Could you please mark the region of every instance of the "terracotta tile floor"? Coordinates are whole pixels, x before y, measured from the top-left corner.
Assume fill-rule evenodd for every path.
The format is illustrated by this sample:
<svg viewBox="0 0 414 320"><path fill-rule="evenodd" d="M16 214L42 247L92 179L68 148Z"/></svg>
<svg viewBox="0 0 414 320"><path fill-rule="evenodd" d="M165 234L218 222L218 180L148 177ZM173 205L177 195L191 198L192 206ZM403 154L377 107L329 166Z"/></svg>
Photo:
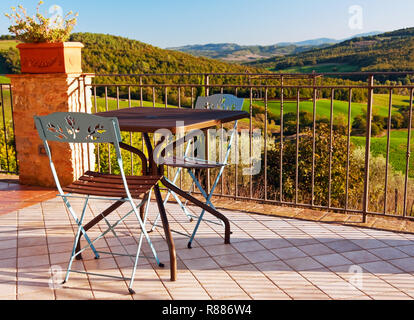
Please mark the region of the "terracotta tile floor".
<svg viewBox="0 0 414 320"><path fill-rule="evenodd" d="M145 243L137 272L134 288L136 292L135 296L128 295L126 281L81 274L72 273L67 284L56 287L52 285L60 283L69 257L75 230L74 224L60 199L53 197L54 192L49 190L34 190L10 184L0 184L0 207L9 212L0 215L0 299L240 299L414 299L414 236L408 234L290 218L243 213L236 210L222 210L232 223L232 244L224 245L222 227L214 224L202 224L192 250L186 248L187 238L177 233L173 234L177 246L178 278L176 282L169 281L168 253L161 227L150 234L162 262L167 265L164 269L157 266L152 258L150 248ZM132 262L126 257L103 256L98 260L93 259L93 254L86 250L83 261L75 261L73 268L77 270L129 276ZM137 243L130 234L138 234L137 223L132 216L117 228L123 247L109 234L97 244L101 251L126 252L134 253ZM168 204L167 209L172 229L187 232L192 230L194 223L189 223L176 204ZM91 200L86 213L87 221L104 209L110 203ZM155 204L150 205L150 222L154 219L156 212ZM127 212L128 204L115 211L114 216ZM80 210L82 203L76 200L71 200L75 209ZM53 278L51 273L52 269L58 271ZM107 226L103 223L98 226L102 230ZM91 229L90 236L98 234ZM197 214L198 209L190 208Z"/></svg>

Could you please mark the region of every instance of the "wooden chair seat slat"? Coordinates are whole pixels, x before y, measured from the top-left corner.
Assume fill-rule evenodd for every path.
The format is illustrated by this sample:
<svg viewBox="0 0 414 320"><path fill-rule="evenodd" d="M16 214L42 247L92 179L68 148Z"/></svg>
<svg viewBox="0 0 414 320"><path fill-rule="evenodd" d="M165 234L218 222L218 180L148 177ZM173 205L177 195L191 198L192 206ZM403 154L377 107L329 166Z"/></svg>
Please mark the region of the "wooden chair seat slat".
<svg viewBox="0 0 414 320"><path fill-rule="evenodd" d="M63 191L71 193L85 194L97 196L124 197L127 198L123 181L121 176L117 175L99 173L88 171L76 181L66 187L63 188ZM127 181L132 197L137 198L146 193L161 179L161 176L128 176Z"/></svg>
<svg viewBox="0 0 414 320"><path fill-rule="evenodd" d="M113 179L120 179L121 176L119 175L102 173L90 171L86 171L84 174L84 176L100 177L104 178ZM157 175L154 176L150 175L146 175L144 176L126 176L127 180L137 180L148 179L146 180L154 179L158 180L162 177Z"/></svg>
<svg viewBox="0 0 414 320"><path fill-rule="evenodd" d="M101 177L81 176L78 181L90 182L95 183L104 183L110 185L122 185L123 188L123 185L122 178L117 179L111 178ZM130 187L133 187L137 185L153 185L159 181L159 178L149 179L145 177L139 177L142 179L127 179L127 182Z"/></svg>

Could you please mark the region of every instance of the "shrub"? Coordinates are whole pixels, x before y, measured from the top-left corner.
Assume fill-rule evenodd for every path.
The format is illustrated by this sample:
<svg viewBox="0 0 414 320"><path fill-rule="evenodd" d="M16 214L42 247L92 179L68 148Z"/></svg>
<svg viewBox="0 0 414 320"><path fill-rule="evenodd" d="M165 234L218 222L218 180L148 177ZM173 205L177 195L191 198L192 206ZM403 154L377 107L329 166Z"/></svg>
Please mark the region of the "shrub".
<svg viewBox="0 0 414 320"><path fill-rule="evenodd" d="M4 14L12 21L12 25L9 27L9 31L14 34L16 39L24 42L33 43L44 43L42 42L50 43L63 42L69 39L69 37L77 20L76 18L78 14L73 14L71 11L63 17L57 15L55 19L45 17L39 12L39 8L43 1L40 1L36 9L36 14L32 17L28 15L26 10L20 4L18 8L12 7L12 14Z"/></svg>

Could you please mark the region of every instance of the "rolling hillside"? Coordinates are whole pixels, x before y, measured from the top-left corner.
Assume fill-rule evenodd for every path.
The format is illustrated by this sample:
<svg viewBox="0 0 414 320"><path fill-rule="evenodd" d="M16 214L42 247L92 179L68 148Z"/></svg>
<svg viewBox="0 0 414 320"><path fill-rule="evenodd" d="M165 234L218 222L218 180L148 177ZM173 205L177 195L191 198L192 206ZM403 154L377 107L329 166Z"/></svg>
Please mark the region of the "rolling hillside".
<svg viewBox="0 0 414 320"><path fill-rule="evenodd" d="M294 54L310 50L316 47L326 47L336 42L334 39L326 39L326 42L322 40L316 44L311 44L313 43L299 45L294 43L286 43L267 46L243 46L236 44L228 43L197 45L191 45L180 47L168 48L172 50L183 52L191 54L195 56L212 58L224 61L233 62L247 62L275 56L282 56L290 54Z"/></svg>
<svg viewBox="0 0 414 320"><path fill-rule="evenodd" d="M348 39L339 40L330 38L319 38L315 39L307 40L296 42L282 42L271 45L240 45L232 43L215 43L200 45L189 45L185 46L168 48L169 49L189 53L196 56L207 57L217 59L228 62L234 62L239 63L253 61L266 58L296 54L318 48L324 48ZM350 38L375 35L376 35L382 32L374 31L368 33L356 35Z"/></svg>
<svg viewBox="0 0 414 320"><path fill-rule="evenodd" d="M138 41L116 36L90 33L77 33L72 35L70 41L77 41L81 42L86 46L83 50L83 68L84 72L133 74L140 73L161 73L194 72L198 73L207 72L245 72L249 70L257 70L254 68L230 64L212 59L195 57L189 54L168 50L158 48ZM4 40L0 42L0 73L17 72L19 69L19 57L17 49L15 49L15 41Z"/></svg>
<svg viewBox="0 0 414 320"><path fill-rule="evenodd" d="M290 72L312 72L313 70L326 72L357 71L407 71L414 70L414 28L409 28L385 33L372 36L354 38L334 45L329 47L281 57L275 57L246 64L252 66L265 68L272 71L280 72L288 70Z"/></svg>

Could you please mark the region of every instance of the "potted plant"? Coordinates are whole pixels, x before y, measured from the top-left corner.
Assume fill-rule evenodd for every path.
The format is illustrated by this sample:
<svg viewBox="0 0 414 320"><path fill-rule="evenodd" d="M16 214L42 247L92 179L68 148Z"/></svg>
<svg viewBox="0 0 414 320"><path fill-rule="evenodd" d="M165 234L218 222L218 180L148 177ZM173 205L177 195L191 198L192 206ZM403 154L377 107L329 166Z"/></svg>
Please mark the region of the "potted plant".
<svg viewBox="0 0 414 320"><path fill-rule="evenodd" d="M39 1L35 16L28 16L26 10L20 5L16 8L12 7L12 13L5 15L12 20L12 24L9 28L10 32L15 35L16 39L22 41L17 47L20 51L21 69L21 73L81 73L81 50L84 44L77 42L67 42L75 24L77 15L70 12L63 17L58 15L54 18L47 18L39 12L39 8L43 1Z"/></svg>

